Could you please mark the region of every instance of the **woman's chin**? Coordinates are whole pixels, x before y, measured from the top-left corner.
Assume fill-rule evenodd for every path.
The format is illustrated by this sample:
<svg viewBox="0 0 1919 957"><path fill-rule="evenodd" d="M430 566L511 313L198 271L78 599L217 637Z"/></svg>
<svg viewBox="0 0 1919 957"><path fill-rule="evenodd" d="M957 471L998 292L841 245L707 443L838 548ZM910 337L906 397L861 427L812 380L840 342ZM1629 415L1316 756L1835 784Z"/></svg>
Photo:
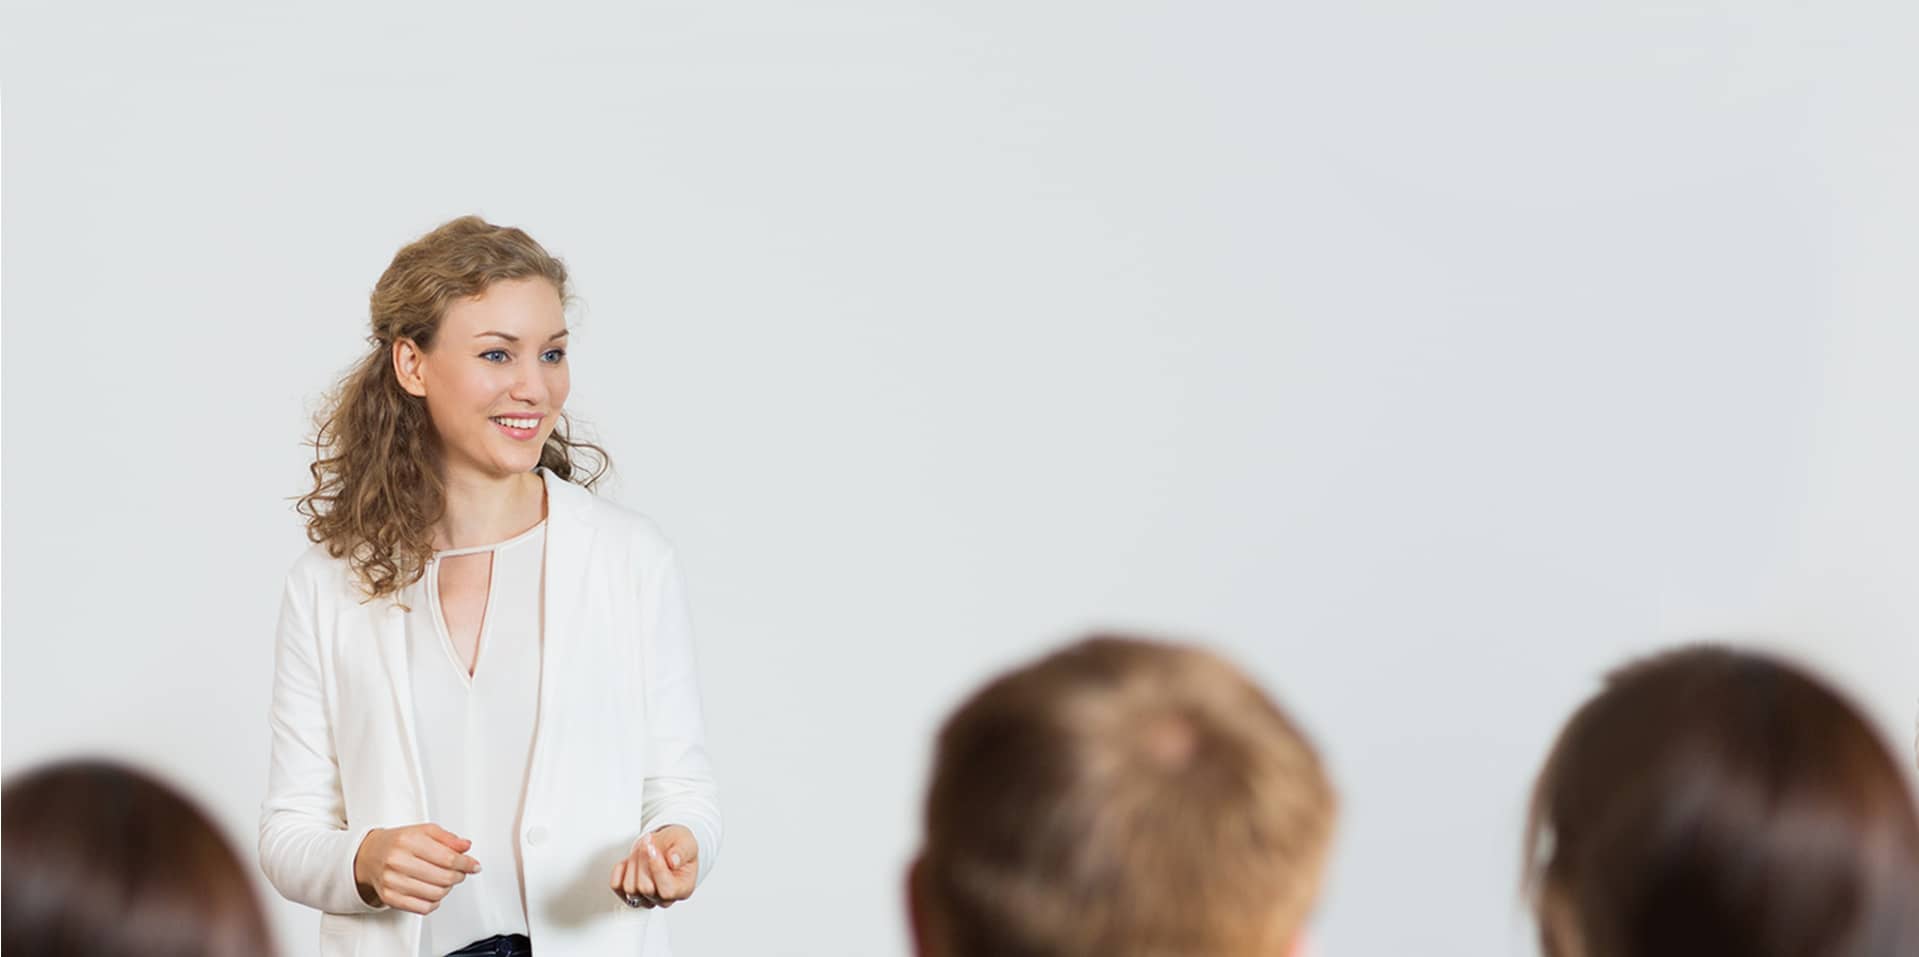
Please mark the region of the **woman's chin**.
<svg viewBox="0 0 1919 957"><path fill-rule="evenodd" d="M496 453L480 460L480 467L486 473L495 478L505 478L532 472L540 463L539 454L500 454Z"/></svg>
<svg viewBox="0 0 1919 957"><path fill-rule="evenodd" d="M542 456L544 442L533 440L496 443L491 450L491 459L500 467L508 471L519 472L529 471L538 465Z"/></svg>
<svg viewBox="0 0 1919 957"><path fill-rule="evenodd" d="M523 474L533 471L540 463L540 458L536 455L521 460L516 459L507 466L506 471L510 474Z"/></svg>

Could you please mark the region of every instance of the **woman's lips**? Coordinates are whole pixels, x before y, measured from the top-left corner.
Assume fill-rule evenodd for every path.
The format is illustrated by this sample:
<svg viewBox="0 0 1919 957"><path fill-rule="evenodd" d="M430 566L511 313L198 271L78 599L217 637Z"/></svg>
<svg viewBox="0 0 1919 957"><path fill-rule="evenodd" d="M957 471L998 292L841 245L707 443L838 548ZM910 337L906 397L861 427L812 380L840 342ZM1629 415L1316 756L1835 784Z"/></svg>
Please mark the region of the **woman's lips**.
<svg viewBox="0 0 1919 957"><path fill-rule="evenodd" d="M534 439L539 435L539 427L543 420L544 416L498 416L489 418L491 422L501 431L511 438L522 441Z"/></svg>

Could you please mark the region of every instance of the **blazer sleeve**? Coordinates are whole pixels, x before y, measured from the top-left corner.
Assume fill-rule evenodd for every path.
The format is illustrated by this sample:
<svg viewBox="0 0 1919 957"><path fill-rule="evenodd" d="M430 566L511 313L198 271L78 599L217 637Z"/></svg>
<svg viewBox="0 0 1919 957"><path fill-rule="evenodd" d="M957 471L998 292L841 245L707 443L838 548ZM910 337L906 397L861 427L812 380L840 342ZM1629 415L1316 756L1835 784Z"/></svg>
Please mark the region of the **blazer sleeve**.
<svg viewBox="0 0 1919 957"><path fill-rule="evenodd" d="M315 600L310 588L302 588L297 571L289 575L278 618L275 674L270 712L271 752L268 786L260 821L259 852L262 869L270 882L287 899L331 913L358 914L385 909L367 904L359 895L353 875L354 858L370 827L348 829L314 628L317 619Z"/></svg>
<svg viewBox="0 0 1919 957"><path fill-rule="evenodd" d="M714 867L723 835L715 781L706 748L691 628L676 558L669 550L651 584L651 601L642 604L652 611L640 640L645 653L647 774L642 795L642 834L673 823L687 827L699 845L696 884L706 878Z"/></svg>

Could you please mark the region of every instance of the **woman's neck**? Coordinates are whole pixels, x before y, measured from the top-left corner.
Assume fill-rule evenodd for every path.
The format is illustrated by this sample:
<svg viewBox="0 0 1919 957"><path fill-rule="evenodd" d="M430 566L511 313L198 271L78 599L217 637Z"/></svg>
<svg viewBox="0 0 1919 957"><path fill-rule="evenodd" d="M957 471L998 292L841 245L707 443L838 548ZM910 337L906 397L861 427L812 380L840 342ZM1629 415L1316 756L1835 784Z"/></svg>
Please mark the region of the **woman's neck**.
<svg viewBox="0 0 1919 957"><path fill-rule="evenodd" d="M545 517L545 489L541 475L532 472L503 476L482 476L451 472L443 477L445 492L445 512L433 531L435 549L463 548L503 541L532 527Z"/></svg>

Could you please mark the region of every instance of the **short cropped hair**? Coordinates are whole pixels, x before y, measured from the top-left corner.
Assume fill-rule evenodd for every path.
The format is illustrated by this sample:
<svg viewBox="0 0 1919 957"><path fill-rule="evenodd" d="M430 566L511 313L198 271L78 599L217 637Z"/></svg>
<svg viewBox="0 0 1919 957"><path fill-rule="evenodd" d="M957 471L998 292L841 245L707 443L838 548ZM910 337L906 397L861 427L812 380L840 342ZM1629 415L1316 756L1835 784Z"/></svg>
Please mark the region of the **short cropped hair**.
<svg viewBox="0 0 1919 957"><path fill-rule="evenodd" d="M939 951L951 957L1021 957L1272 954L1296 939L1317 895L1336 814L1334 791L1313 747L1292 720L1249 679L1220 658L1199 649L1121 637L1094 637L991 681L952 716L940 734L926 809L924 847L913 877Z"/></svg>
<svg viewBox="0 0 1919 957"><path fill-rule="evenodd" d="M1537 782L1526 832L1526 873L1545 952L1554 957L1890 957L1919 954L1919 813L1898 762L1855 707L1835 690L1795 666L1767 656L1716 646L1693 646L1637 661L1617 670L1564 728Z"/></svg>

